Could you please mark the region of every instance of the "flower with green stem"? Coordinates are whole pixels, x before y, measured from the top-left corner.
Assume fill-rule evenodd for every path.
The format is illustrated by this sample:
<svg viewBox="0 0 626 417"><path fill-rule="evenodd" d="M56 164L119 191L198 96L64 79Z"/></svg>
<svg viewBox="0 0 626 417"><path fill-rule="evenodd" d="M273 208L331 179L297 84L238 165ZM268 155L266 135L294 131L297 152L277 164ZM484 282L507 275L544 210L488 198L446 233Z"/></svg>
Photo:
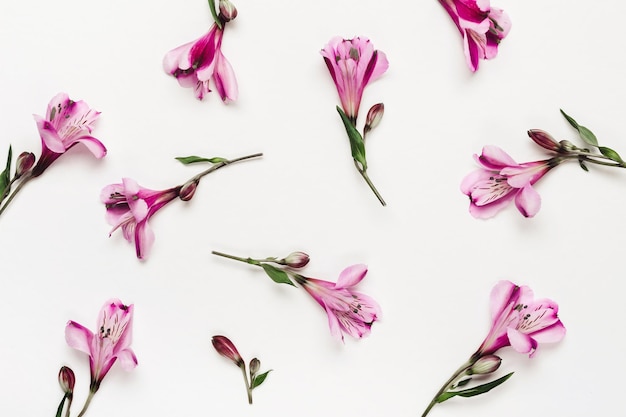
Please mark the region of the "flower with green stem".
<svg viewBox="0 0 626 417"><path fill-rule="evenodd" d="M516 351L533 357L540 343L554 343L560 341L565 335L566 331L564 326L558 317L558 305L550 299L535 299L533 292L528 286L519 286L509 281L504 280L497 283L492 290L490 300L490 306L492 317L492 325L486 337L475 353L460 367L452 375L441 387L423 413L421 417L426 417L434 406L456 396L467 397L481 395L502 384L512 376L513 372L490 382L469 388L462 388L469 384L475 376L481 377L491 374L499 368L502 359L494 354L501 348L510 346Z"/></svg>
<svg viewBox="0 0 626 417"><path fill-rule="evenodd" d="M101 191L101 201L105 204L107 221L113 226L109 236L116 230L121 228L125 239L134 244L137 258L142 259L146 258L154 241L154 234L148 224L148 220L160 209L177 198L183 201L188 201L193 197L201 179L205 176L221 168L234 163L262 156L261 152L230 160L218 157L206 158L195 156L181 157L175 158L185 165L195 163L211 163L212 166L191 178L183 184L164 190L153 190L142 187L135 181L129 178L123 178L122 183L110 184Z"/></svg>
<svg viewBox="0 0 626 417"><path fill-rule="evenodd" d="M254 357L249 364L249 374L246 369L246 365L232 341L227 337L220 335L216 335L212 337L212 344L216 351L221 355L232 361L235 365L241 369L243 376L249 404L253 404L252 391L263 383L271 370L258 374L260 367L260 360Z"/></svg>
<svg viewBox="0 0 626 417"><path fill-rule="evenodd" d="M107 152L105 146L97 139L91 135L94 124L100 113L92 109L83 101L74 101L65 93L59 93L49 101L45 117L34 115L42 146L41 155L37 161L32 152L23 152L17 157L15 172L11 177L12 149L10 145L5 169L0 174L0 216L3 213L16 196L28 182L44 173L51 164L73 147L79 144L84 146L98 159L103 158Z"/></svg>
<svg viewBox="0 0 626 417"><path fill-rule="evenodd" d="M626 168L626 163L617 152L610 148L599 145L596 136L587 128L579 124L571 117L561 110L564 117L578 132L581 139L592 148L597 149L597 153L588 148L577 147L572 142L565 140L558 142L548 133L539 129L532 129L527 132L529 137L538 145L548 151L552 156L548 159L537 161L518 163L499 147L491 145L485 146L480 156L474 155L476 161L481 167L466 176L461 183L461 191L470 198L469 212L475 217L485 219L493 216L513 201L523 217L534 217L541 207L541 199L533 185L556 166L568 161L577 161L583 170L588 171L588 164L620 168Z"/></svg>
<svg viewBox="0 0 626 417"><path fill-rule="evenodd" d="M374 299L353 289L365 276L367 272L367 266L360 264L349 266L342 271L336 283L318 279L306 277L293 271L300 268L308 263L309 256L301 252L295 252L283 259L278 259L273 257L261 259L244 258L213 251L213 254L257 266L262 268L269 277L275 282L295 286L294 282L304 288L327 313L331 335L343 341L344 332L356 338L361 338L370 334L372 324L381 316L381 309ZM304 260L307 262L288 262L289 258L299 260ZM285 266L285 268L276 267L272 264Z"/></svg>
<svg viewBox="0 0 626 417"><path fill-rule="evenodd" d="M368 84L381 76L387 69L389 65L385 54L381 51L375 50L370 40L364 37L356 37L352 39L345 39L336 36L331 39L321 52L328 69L337 89L341 105L336 107L346 130L349 140L354 164L357 170L366 182L381 204L385 207L386 203L369 177L365 149L365 135L379 123L382 117L384 108L382 103L375 104L369 111L362 135L357 129L357 119L364 89Z"/></svg>

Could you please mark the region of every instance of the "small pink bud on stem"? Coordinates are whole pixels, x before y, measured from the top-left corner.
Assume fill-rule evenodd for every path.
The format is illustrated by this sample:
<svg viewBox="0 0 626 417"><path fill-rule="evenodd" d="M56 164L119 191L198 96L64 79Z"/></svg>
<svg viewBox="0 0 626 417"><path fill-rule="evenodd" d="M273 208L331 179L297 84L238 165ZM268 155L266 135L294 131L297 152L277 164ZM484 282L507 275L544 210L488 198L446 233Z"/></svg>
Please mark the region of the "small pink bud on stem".
<svg viewBox="0 0 626 417"><path fill-rule="evenodd" d="M384 114L384 103L377 103L370 108L367 115L364 130L365 133L375 128L380 122Z"/></svg>
<svg viewBox="0 0 626 417"><path fill-rule="evenodd" d="M242 358L233 343L228 338L224 336L217 335L212 337L212 343L216 351L221 355L229 359L239 367L241 368L245 368L245 364Z"/></svg>
<svg viewBox="0 0 626 417"><path fill-rule="evenodd" d="M71 368L64 366L62 366L59 372L58 378L60 386L63 391L67 396L71 396L73 392L75 384L75 375Z"/></svg>
<svg viewBox="0 0 626 417"><path fill-rule="evenodd" d="M35 162L35 155L30 152L23 152L17 157L16 170L16 178L21 176L32 168Z"/></svg>
<svg viewBox="0 0 626 417"><path fill-rule="evenodd" d="M228 0L219 0L219 14L220 18L227 22L232 20L237 17L237 10L235 6Z"/></svg>
<svg viewBox="0 0 626 417"><path fill-rule="evenodd" d="M297 269L301 268L305 266L309 263L309 255L303 252L298 251L290 254L280 262L282 264L292 268Z"/></svg>
<svg viewBox="0 0 626 417"><path fill-rule="evenodd" d="M527 133L530 138L537 144L545 149L550 150L548 151L558 152L562 150L561 145L548 133L542 130L538 129L530 129Z"/></svg>
<svg viewBox="0 0 626 417"><path fill-rule="evenodd" d="M501 358L495 355L486 355L477 360L472 366L472 367L465 372L469 375L479 375L488 374L496 371L500 366L501 362Z"/></svg>
<svg viewBox="0 0 626 417"><path fill-rule="evenodd" d="M179 198L183 201L188 201L192 199L196 191L199 182L198 180L194 180L186 183L181 187L179 194Z"/></svg>

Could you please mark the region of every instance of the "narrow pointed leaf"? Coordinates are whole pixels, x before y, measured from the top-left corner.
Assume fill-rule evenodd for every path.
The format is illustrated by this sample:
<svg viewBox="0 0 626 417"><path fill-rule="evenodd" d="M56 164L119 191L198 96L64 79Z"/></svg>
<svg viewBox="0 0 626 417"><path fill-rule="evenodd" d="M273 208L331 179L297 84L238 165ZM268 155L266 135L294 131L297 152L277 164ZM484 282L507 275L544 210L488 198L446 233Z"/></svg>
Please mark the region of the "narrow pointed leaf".
<svg viewBox="0 0 626 417"><path fill-rule="evenodd" d="M596 136L587 128L577 123L575 119L568 115L562 110L560 110L562 114L570 124L573 127L578 130L580 136L582 140L589 144L593 146L598 147L598 142Z"/></svg>
<svg viewBox="0 0 626 417"><path fill-rule="evenodd" d="M579 158L579 164L582 169L587 172L588 172L588 169L583 160Z"/></svg>
<svg viewBox="0 0 626 417"><path fill-rule="evenodd" d="M500 385L510 378L514 374L512 372L498 379L491 382L474 387L459 391L446 392L440 395L436 400L437 403L441 403L455 396L471 397L483 394Z"/></svg>
<svg viewBox="0 0 626 417"><path fill-rule="evenodd" d="M0 174L0 201L2 201L6 191L8 191L7 188L10 182L10 173L12 157L12 150L11 145L9 148L7 161L5 170Z"/></svg>
<svg viewBox="0 0 626 417"><path fill-rule="evenodd" d="M269 277L276 283L282 283L291 285L295 286L289 278L288 274L284 271L280 269L268 264L262 263L261 266Z"/></svg>
<svg viewBox="0 0 626 417"><path fill-rule="evenodd" d="M221 21L218 16L215 3L215 0L208 0L209 5L212 16L217 26L221 29L223 29L223 25Z"/></svg>
<svg viewBox="0 0 626 417"><path fill-rule="evenodd" d="M598 148L602 155L603 155L618 163L624 163L624 162L618 153L610 148L601 146Z"/></svg>
<svg viewBox="0 0 626 417"><path fill-rule="evenodd" d="M472 379L473 378L469 378L458 382L457 385L457 387L462 387L468 384Z"/></svg>
<svg viewBox="0 0 626 417"><path fill-rule="evenodd" d="M367 164L365 154L365 147L364 142L361 135L358 131L354 125L343 111L338 105L337 110L341 117L345 127L350 143L352 156L356 161L360 163L364 171L367 170Z"/></svg>
<svg viewBox="0 0 626 417"><path fill-rule="evenodd" d="M227 162L228 160L224 158L219 157L207 158L196 156L188 156L186 157L176 157L175 159L182 163L186 165L188 164L204 162L217 163L223 162Z"/></svg>
<svg viewBox="0 0 626 417"><path fill-rule="evenodd" d="M255 376L252 381L251 385L251 389L253 389L261 385L265 380L267 376L271 370L268 371L263 373Z"/></svg>

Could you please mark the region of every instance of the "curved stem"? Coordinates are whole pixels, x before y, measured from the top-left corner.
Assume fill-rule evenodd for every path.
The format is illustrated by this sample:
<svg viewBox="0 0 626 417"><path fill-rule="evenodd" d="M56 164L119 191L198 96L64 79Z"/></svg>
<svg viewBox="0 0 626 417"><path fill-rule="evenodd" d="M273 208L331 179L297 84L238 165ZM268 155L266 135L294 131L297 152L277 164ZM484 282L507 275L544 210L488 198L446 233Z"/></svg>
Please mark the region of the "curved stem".
<svg viewBox="0 0 626 417"><path fill-rule="evenodd" d="M454 384L465 372L469 368L476 362L474 361L470 360L463 365L446 381L435 395L423 413L421 417L426 417L433 407L437 404L437 400L442 394L450 389Z"/></svg>
<svg viewBox="0 0 626 417"><path fill-rule="evenodd" d="M246 160L263 156L262 152L249 155L221 162L220 162L212 166L206 170L196 175L189 180L188 183L193 182L199 181L203 177L214 171L215 171L227 165Z"/></svg>
<svg viewBox="0 0 626 417"><path fill-rule="evenodd" d="M386 206L386 203L372 182L367 174L365 170L364 170L360 167L359 166L356 160L354 162L355 166L368 185L382 205L382 206Z"/></svg>
<svg viewBox="0 0 626 417"><path fill-rule="evenodd" d="M90 390L89 394L82 409L78 415L77 417L81 417L84 415L88 408L92 399L95 394L95 392Z"/></svg>
<svg viewBox="0 0 626 417"><path fill-rule="evenodd" d="M33 178L35 178L31 175L28 174L21 177L21 180L17 186L11 193L8 197L8 198L0 208L0 216L4 212L6 208L19 192L25 184Z"/></svg>
<svg viewBox="0 0 626 417"><path fill-rule="evenodd" d="M58 417L62 417L62 413L63 407L67 398L67 394L65 395L64 395L57 409L56 415L54 416ZM69 408L68 409L69 411Z"/></svg>
<svg viewBox="0 0 626 417"><path fill-rule="evenodd" d="M245 384L247 393L248 400L249 404L253 404L252 393L248 379L245 365L242 365L240 368L242 371Z"/></svg>

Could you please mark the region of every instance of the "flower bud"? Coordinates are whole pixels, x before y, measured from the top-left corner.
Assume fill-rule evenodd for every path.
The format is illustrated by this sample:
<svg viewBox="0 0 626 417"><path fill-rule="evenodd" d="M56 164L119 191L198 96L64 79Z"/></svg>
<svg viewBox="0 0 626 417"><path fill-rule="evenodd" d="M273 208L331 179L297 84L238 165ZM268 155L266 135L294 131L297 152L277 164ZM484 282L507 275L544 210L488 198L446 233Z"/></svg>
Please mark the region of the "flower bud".
<svg viewBox="0 0 626 417"><path fill-rule="evenodd" d="M228 338L224 336L217 335L212 337L212 342L213 346L218 353L223 356L229 359L239 367L241 368L245 366L244 362L242 358L234 345Z"/></svg>
<svg viewBox="0 0 626 417"><path fill-rule="evenodd" d="M228 0L219 0L219 12L221 19L225 22L231 21L237 17L237 10L235 6Z"/></svg>
<svg viewBox="0 0 626 417"><path fill-rule="evenodd" d="M61 388L65 394L69 396L72 395L75 384L75 375L73 371L68 367L64 366L61 367L59 372L58 379Z"/></svg>
<svg viewBox="0 0 626 417"><path fill-rule="evenodd" d="M189 201L194 195L196 190L199 183L197 180L196 181L192 181L184 184L181 188L179 194L179 198L183 201Z"/></svg>
<svg viewBox="0 0 626 417"><path fill-rule="evenodd" d="M366 132L367 131L374 129L380 122L384 114L384 103L378 103L374 105L369 109L366 119L365 128Z"/></svg>
<svg viewBox="0 0 626 417"><path fill-rule="evenodd" d="M260 360L256 358L253 358L250 362L249 366L249 370L251 378L253 378L255 374L259 371L260 367Z"/></svg>
<svg viewBox="0 0 626 417"><path fill-rule="evenodd" d="M465 372L469 375L479 374L480 375L484 374L488 374L496 371L499 367L501 363L501 358L495 355L486 355L477 360L471 368Z"/></svg>
<svg viewBox="0 0 626 417"><path fill-rule="evenodd" d="M560 152L561 148L560 144L548 133L542 130L538 129L532 129L527 132L529 137L537 144L545 149L556 152Z"/></svg>
<svg viewBox="0 0 626 417"><path fill-rule="evenodd" d="M561 151L569 152L577 149L577 148L574 144L567 140L561 140L559 143Z"/></svg>
<svg viewBox="0 0 626 417"><path fill-rule="evenodd" d="M30 152L22 152L18 157L16 163L16 177L19 177L32 168L35 162L35 155Z"/></svg>
<svg viewBox="0 0 626 417"><path fill-rule="evenodd" d="M294 252L290 254L282 260L281 264L291 267L296 269L301 268L308 264L309 260L310 260L309 255L303 252Z"/></svg>

